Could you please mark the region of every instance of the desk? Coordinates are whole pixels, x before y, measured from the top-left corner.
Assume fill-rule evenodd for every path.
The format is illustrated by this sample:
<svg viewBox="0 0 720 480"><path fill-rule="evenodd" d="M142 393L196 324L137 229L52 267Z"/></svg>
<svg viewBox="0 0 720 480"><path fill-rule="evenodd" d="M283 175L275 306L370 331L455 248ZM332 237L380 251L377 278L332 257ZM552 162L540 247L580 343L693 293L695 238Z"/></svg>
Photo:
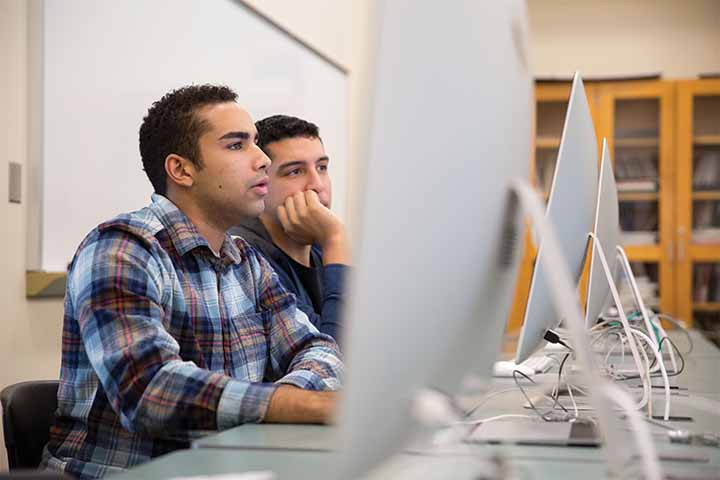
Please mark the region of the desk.
<svg viewBox="0 0 720 480"><path fill-rule="evenodd" d="M698 355L703 356L711 355L720 357L720 350L714 343L709 340L699 331L693 329L688 332L693 341L694 346L690 356ZM684 349L688 341L682 337L685 335L679 334L671 330L668 334L678 345L679 349Z"/></svg>
<svg viewBox="0 0 720 480"><path fill-rule="evenodd" d="M209 475L238 472L271 471L275 474L275 479L312 480L332 478L333 466L337 459L334 453L328 452L265 450L192 449L175 452L121 474L112 476L117 480L153 480L198 475ZM400 454L364 479L368 480L405 479L409 480L426 479L476 480L481 463L473 456L448 454L436 456ZM557 459L528 459L516 457L511 447L478 446L477 453L487 456L496 453L504 453L507 458L512 458L510 468L518 473L517 478L604 478L607 472L604 462L569 458ZM717 474L720 465L717 461L712 463L663 463L665 472L671 474L691 473L697 477L710 478Z"/></svg>
<svg viewBox="0 0 720 480"><path fill-rule="evenodd" d="M260 424L239 426L193 442L193 448L252 449L311 451L331 451L336 449L338 444L336 438L339 429L333 426L311 425Z"/></svg>
<svg viewBox="0 0 720 480"><path fill-rule="evenodd" d="M175 452L114 477L119 480L134 478L144 479L265 470L272 470L278 479L290 478L295 480L332 478L333 466L338 460L336 436L339 428L323 426L266 424L240 426L194 442L193 449ZM602 450L597 448L466 444L447 447L441 456L428 437L421 437L366 479L370 480L390 478L408 479L425 478L472 479L478 472L478 460L493 455L501 455L511 460L511 465L518 473L518 478L601 478L607 474ZM692 475L696 478L720 478L720 448L677 445L669 443L662 430L652 427L656 434L655 441L665 474ZM692 388L690 394L698 393L716 401L720 401L720 350L703 338L694 338L695 350L686 359L686 370L677 379L679 384ZM720 431L720 417L678 403L672 407L672 414L693 416L694 423L670 422L673 427L701 431ZM498 395L483 404L481 416L485 417L505 413L529 413L523 407L524 399L518 390ZM499 390L515 385L510 379L495 379L494 389ZM653 392L657 412L664 399L662 389ZM553 383L555 374L537 376L538 381ZM695 461L677 461L678 457L695 457ZM478 400L468 396L465 400L467 406Z"/></svg>

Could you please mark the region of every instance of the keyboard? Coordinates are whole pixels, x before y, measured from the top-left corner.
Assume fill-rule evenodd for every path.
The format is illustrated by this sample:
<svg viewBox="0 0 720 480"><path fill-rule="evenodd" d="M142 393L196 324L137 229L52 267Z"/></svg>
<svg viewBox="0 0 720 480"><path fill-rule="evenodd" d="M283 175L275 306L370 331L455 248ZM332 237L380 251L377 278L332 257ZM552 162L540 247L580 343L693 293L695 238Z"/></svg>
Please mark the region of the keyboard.
<svg viewBox="0 0 720 480"><path fill-rule="evenodd" d="M528 376L531 376L535 374L548 372L556 362L554 359L548 356L534 356L519 365L511 361L501 361L495 362L493 370L493 377L512 377L515 370L517 370Z"/></svg>

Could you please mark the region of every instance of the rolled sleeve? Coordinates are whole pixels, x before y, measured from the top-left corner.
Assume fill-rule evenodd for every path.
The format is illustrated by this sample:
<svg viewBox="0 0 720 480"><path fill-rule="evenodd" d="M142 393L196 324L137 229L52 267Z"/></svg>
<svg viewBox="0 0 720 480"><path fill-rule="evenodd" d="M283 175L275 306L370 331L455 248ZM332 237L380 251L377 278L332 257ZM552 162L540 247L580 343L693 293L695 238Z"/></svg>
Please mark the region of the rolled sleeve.
<svg viewBox="0 0 720 480"><path fill-rule="evenodd" d="M323 378L311 371L307 370L298 370L289 373L279 380L277 383L293 385L300 388L308 390L315 390L319 391L326 390L332 391L341 389L341 382L336 378Z"/></svg>
<svg viewBox="0 0 720 480"><path fill-rule="evenodd" d="M270 383L251 383L235 380L229 380L219 400L217 415L217 424L219 431L245 423L259 423L264 420L271 398L278 386Z"/></svg>

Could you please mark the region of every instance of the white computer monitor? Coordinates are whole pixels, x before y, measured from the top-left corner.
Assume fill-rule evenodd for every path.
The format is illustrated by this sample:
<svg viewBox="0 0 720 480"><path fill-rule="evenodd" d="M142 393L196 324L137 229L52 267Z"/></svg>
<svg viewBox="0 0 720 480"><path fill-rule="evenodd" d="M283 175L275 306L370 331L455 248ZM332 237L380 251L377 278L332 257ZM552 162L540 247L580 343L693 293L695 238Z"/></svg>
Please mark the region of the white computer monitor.
<svg viewBox="0 0 720 480"><path fill-rule="evenodd" d="M620 243L619 206L617 188L614 176L612 162L608 150L606 140L603 140L600 171L597 194L597 206L593 231L594 235L599 241L606 254L607 263L616 281L618 270L616 248ZM599 253L597 249L593 248L591 259L588 283L586 306L586 324L588 328L597 322L598 317L610 305L610 286L602 265L598 257Z"/></svg>
<svg viewBox="0 0 720 480"><path fill-rule="evenodd" d="M619 273L623 272L629 282L632 293L646 327L648 335L641 335L648 340L648 345L658 359L657 366L663 379L665 391L665 399L664 420L669 419L670 409L670 389L668 377L663 359L658 350L658 345L645 305L638 288L629 262L620 242L619 209L617 189L612 166L612 162L606 139L603 139L601 159L600 178L598 183L597 208L593 233L593 244L587 298L585 324L587 328L591 327L611 301L615 304L619 318L626 333L637 373L644 371L635 339L620 301L617 287ZM646 378L647 383L643 383L644 393L640 403L644 406L648 402L652 402L652 394L650 378Z"/></svg>
<svg viewBox="0 0 720 480"><path fill-rule="evenodd" d="M588 240L588 232L592 230L597 203L598 166L597 141L582 80L577 72L573 81L553 178L546 214L557 231L561 247L573 275L579 278L583 268ZM544 250L540 244L531 281L524 319L514 362L519 363L526 360L545 343L544 337L546 332L558 326L562 320L551 300L547 268L540 260Z"/></svg>
<svg viewBox="0 0 720 480"><path fill-rule="evenodd" d="M468 371L489 379L493 362L498 354L516 280L522 224L508 186L512 178L528 178L532 111L532 81L527 62L525 4L520 1L502 1L489 8L482 2L451 0L442 3L393 0L379 6L380 37L373 84L370 142L362 216L355 241L356 264L348 295L346 346L346 381L339 419L340 441L345 461L340 478L354 478L405 446L416 420L410 415L415 397L424 387L456 392Z"/></svg>

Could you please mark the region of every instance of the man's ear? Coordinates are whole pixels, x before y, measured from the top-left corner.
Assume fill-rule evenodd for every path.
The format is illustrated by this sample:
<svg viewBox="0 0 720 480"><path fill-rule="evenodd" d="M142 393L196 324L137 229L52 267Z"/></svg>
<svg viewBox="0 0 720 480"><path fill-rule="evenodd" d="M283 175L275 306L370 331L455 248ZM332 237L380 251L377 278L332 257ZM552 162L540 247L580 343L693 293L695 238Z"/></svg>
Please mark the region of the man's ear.
<svg viewBox="0 0 720 480"><path fill-rule="evenodd" d="M191 187L194 183L194 177L197 170L195 166L192 162L185 158L176 154L169 154L166 158L164 163L168 183L172 183L182 187Z"/></svg>

